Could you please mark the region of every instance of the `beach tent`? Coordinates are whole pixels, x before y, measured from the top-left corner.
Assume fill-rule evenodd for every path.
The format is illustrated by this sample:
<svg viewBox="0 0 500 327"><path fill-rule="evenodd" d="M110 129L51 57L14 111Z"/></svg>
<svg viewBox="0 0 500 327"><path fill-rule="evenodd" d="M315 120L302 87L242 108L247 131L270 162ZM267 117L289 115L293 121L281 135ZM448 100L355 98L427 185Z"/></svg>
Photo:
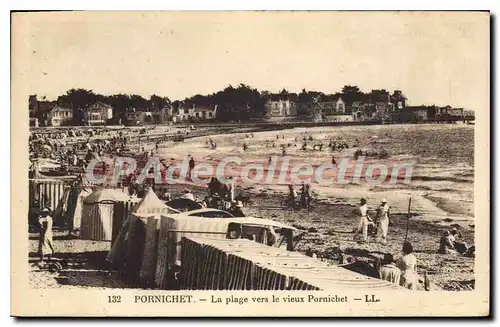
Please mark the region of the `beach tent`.
<svg viewBox="0 0 500 327"><path fill-rule="evenodd" d="M54 220L54 226L63 227L65 226L65 218L67 217L68 209L68 205L71 188L67 183L72 181L69 177L65 178L49 178L38 172L35 167L35 176L38 178L29 180L29 198L30 208L34 209L33 206L36 200L36 206L39 210L44 207L50 207L52 211L52 217Z"/></svg>
<svg viewBox="0 0 500 327"><path fill-rule="evenodd" d="M168 214L180 212L168 206L162 201L157 196L152 189L149 189L143 199L140 201L132 214L132 226L135 232L131 234L136 237L129 238L128 248L130 251L127 257L141 259L136 261L140 279L146 283L154 281L157 257L157 248L161 216ZM138 244L140 241L141 245Z"/></svg>
<svg viewBox="0 0 500 327"><path fill-rule="evenodd" d="M53 210L52 215L52 217L54 221L54 225L59 226L65 226L66 222L66 219L68 211L68 202L71 190L71 188L68 184L63 186L63 191L62 195L59 199L58 203Z"/></svg>
<svg viewBox="0 0 500 327"><path fill-rule="evenodd" d="M153 190L150 187L143 198L142 198L134 209L132 215L140 218L157 217L158 220L162 214L177 213L180 212L172 208L159 199Z"/></svg>
<svg viewBox="0 0 500 327"><path fill-rule="evenodd" d="M30 178L35 179L41 179L46 178L40 172L40 166L39 162L35 160L31 163L30 161L30 169L29 167L30 173Z"/></svg>
<svg viewBox="0 0 500 327"><path fill-rule="evenodd" d="M84 199L80 230L80 238L99 241L112 241L113 214L114 208L114 204L118 202L125 202L129 200L129 197L123 191L116 189L100 189L95 191Z"/></svg>
<svg viewBox="0 0 500 327"><path fill-rule="evenodd" d="M76 187L71 190L70 199L70 205L68 205L68 214L71 216L68 218L73 220L73 230L79 230L81 226L81 221L83 209L83 204L85 199L92 193L92 189L89 187L85 187L81 189Z"/></svg>
<svg viewBox="0 0 500 327"><path fill-rule="evenodd" d="M154 272L156 268L156 258L158 237L159 223L160 217L167 214L178 213L178 211L168 206L158 198L152 189L149 189L144 196L134 208L131 215L126 221L117 237L107 258L112 264L119 268L124 268L128 274L140 277L141 280L146 282L154 280Z"/></svg>

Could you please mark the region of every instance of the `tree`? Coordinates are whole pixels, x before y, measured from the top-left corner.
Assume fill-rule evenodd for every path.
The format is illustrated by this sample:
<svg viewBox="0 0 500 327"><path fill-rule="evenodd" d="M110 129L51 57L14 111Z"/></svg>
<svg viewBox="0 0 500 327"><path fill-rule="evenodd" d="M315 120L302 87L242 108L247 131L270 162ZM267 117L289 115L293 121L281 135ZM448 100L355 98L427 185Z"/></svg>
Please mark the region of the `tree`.
<svg viewBox="0 0 500 327"><path fill-rule="evenodd" d="M153 109L161 109L167 106L170 106L171 103L169 98L167 97L161 97L155 94L154 94L150 96L149 105L149 107Z"/></svg>
<svg viewBox="0 0 500 327"><path fill-rule="evenodd" d="M57 98L57 102L60 106L72 108L73 112L73 124L78 125L82 123L84 116L84 111L91 105L96 102L98 97L92 90L88 90L80 88L78 89L72 89L68 90L65 94Z"/></svg>
<svg viewBox="0 0 500 327"><path fill-rule="evenodd" d="M347 106L351 106L353 102L358 101L363 101L364 96L363 92L361 92L358 86L355 86L345 85L342 90L341 95L343 100L346 104Z"/></svg>
<svg viewBox="0 0 500 327"><path fill-rule="evenodd" d="M130 95L130 99L129 103L130 107L135 108L141 110L147 109L149 106L149 101L142 97L143 96L132 94L134 95Z"/></svg>
<svg viewBox="0 0 500 327"><path fill-rule="evenodd" d="M78 109L82 110L87 108L91 105L97 100L97 96L92 90L80 89L69 89L65 95L59 96L57 100L58 104L64 106L68 106L74 109Z"/></svg>
<svg viewBox="0 0 500 327"><path fill-rule="evenodd" d="M298 101L297 110L298 115L312 115L317 102L326 101L326 96L324 93L315 91L306 91L306 89L302 89L301 93L298 94L297 103Z"/></svg>
<svg viewBox="0 0 500 327"><path fill-rule="evenodd" d="M198 94L184 100L185 106L190 107L194 106L213 107L218 104L217 114L216 118L223 121L246 120L257 117L262 117L265 113L265 105L266 98L262 96L258 90L244 84L240 84L236 87L229 85L223 90L209 95L202 95Z"/></svg>
<svg viewBox="0 0 500 327"><path fill-rule="evenodd" d="M375 89L377 90L372 90L369 95L370 99L370 100L372 103L379 102L388 102L389 100L389 92L384 89Z"/></svg>
<svg viewBox="0 0 500 327"><path fill-rule="evenodd" d="M307 93L306 89L302 89L302 90L298 95L297 101L302 104L312 104L313 100L313 96L308 92Z"/></svg>
<svg viewBox="0 0 500 327"><path fill-rule="evenodd" d="M115 117L122 118L123 120L126 109L130 107L130 96L125 94L115 94L117 95L113 95L106 97L106 100L104 101L113 107L113 116Z"/></svg>
<svg viewBox="0 0 500 327"><path fill-rule="evenodd" d="M172 105L173 108L177 109L181 103L182 102L178 100L174 100L176 101L173 101L171 105Z"/></svg>

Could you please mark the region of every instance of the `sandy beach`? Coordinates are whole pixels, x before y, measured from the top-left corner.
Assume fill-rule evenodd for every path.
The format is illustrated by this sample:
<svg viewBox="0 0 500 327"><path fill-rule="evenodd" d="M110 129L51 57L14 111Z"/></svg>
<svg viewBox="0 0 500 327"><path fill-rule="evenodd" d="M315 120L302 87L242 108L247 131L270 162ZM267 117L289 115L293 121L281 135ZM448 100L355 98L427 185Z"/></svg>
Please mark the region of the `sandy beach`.
<svg viewBox="0 0 500 327"><path fill-rule="evenodd" d="M473 185L474 167L472 147L474 129L464 125L389 125L377 126L298 128L281 131L270 131L254 133L252 138L247 132L189 138L182 142L169 142L166 148L160 148L159 157L174 158L180 162L188 153L198 161L217 163L228 156L237 156L247 163L266 163L270 156L280 156L281 151L280 144L298 144L287 147L287 154L293 162L304 162L317 166L330 160L332 155L339 159L351 157L356 149L378 149L382 147L390 154L387 159L368 158L367 163L384 161L389 165L395 162L411 162L413 166L411 183L384 184L376 186L360 183L335 184L327 186L312 182L314 200L310 209L286 210L283 206L287 192L287 185L278 183L237 184L236 194L242 193L250 196L251 201L244 209L246 214L280 221L295 226L302 236L295 249L308 254L315 253L319 258L336 263L340 253L369 261L389 253L400 257L406 229L408 202L411 197L411 217L409 224L408 240L413 243L418 261L418 272L427 271L435 288L449 290L469 290L474 288L474 258L438 254L439 238L445 230L454 227L460 231L469 245L474 245ZM55 240L56 250L65 267L62 272L52 273L39 267L36 262L36 233L30 236L30 280L33 287L97 287L101 288L130 287L119 273L108 267L104 259L105 255L110 248L110 243L68 239L61 233ZM361 197L367 198L370 210L375 210L382 198L387 198L391 211L391 222L387 245L378 244L374 238L365 244L354 243L352 232L358 224L358 217L352 214ZM312 151L311 146L305 151L300 149L302 135L312 135L316 142L328 143L329 139L341 139L352 144L356 138L359 146L339 151ZM198 199L202 199L206 193L205 186L188 183ZM180 194L185 185L168 185L168 189L174 197ZM210 138L218 144L217 149L210 149L206 143ZM275 147L265 146L266 141L276 143ZM145 148L154 148L154 144L144 144ZM241 172L236 168L231 171L236 175ZM248 147L247 151L242 150L244 142Z"/></svg>

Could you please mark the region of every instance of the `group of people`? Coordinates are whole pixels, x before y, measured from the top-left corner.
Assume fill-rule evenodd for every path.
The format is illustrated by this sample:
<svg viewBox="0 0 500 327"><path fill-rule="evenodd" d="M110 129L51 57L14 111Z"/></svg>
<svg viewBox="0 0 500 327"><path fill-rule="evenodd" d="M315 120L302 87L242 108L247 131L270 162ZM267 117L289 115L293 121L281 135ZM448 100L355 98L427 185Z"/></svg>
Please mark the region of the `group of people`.
<svg viewBox="0 0 500 327"><path fill-rule="evenodd" d="M212 138L208 138L210 139L206 141L206 145L208 145L210 149L214 150L217 149L217 144Z"/></svg>
<svg viewBox="0 0 500 327"><path fill-rule="evenodd" d="M383 148L379 149L381 150L374 150L370 151L366 150L364 151L360 149L357 149L354 153L354 159L357 160L360 156L369 157L377 157L380 159L385 159L389 157L389 155L387 151Z"/></svg>
<svg viewBox="0 0 500 327"><path fill-rule="evenodd" d="M371 230L371 234L375 234L382 244L386 244L389 224L389 207L386 199L383 199L377 210L377 214L376 217L371 217L368 212L368 207L366 199L362 198L360 201L360 205L357 210L357 214L359 215L359 222L357 227L354 232L354 240L356 241L359 235L363 236L362 237L362 242L367 242L369 230Z"/></svg>
<svg viewBox="0 0 500 327"><path fill-rule="evenodd" d="M92 160L106 155L111 157L129 155L130 148L133 135L142 132L135 130L127 130L126 135L124 131L91 129L86 130L76 129L71 129L50 133L42 133L32 132L29 137L29 148L30 160L35 161L40 158L47 158L55 160L59 163L63 170L69 167L84 168ZM152 150L147 152L139 146L139 152L138 156L147 159L152 156Z"/></svg>
<svg viewBox="0 0 500 327"><path fill-rule="evenodd" d="M380 278L410 289L416 289L419 279L416 270L417 260L413 252L413 245L409 242L405 242L403 246L403 255L396 261L391 253L385 255L379 266ZM386 245L390 220L390 208L385 198L377 207L376 214L373 218L369 212L367 200L362 197L357 212L359 219L358 224L354 231L354 240L361 238L360 242L368 242L369 235L376 236L377 241ZM208 195L200 202L203 207L226 210L236 217L244 217L243 202L234 197L234 183L221 183L216 177L212 177L208 185ZM52 228L53 222L50 208L42 208L36 223L40 232L39 251L42 261L46 256L49 260L54 253L52 235ZM83 161L88 162L96 155L101 155L105 152L115 152L124 151L128 140L120 135L108 140L93 141L78 145L86 147L87 153ZM439 253L445 254L456 253L468 256L473 248L469 248L456 228L443 233L440 242ZM286 207L291 209L310 208L313 197L311 185L303 183L300 188L300 192L296 192L293 185L288 185L288 191ZM127 180L130 195L145 196L145 185L138 185L135 181L135 174L131 174ZM65 154L68 164L75 165L80 161L77 154L77 148L58 151ZM330 140L328 147L333 150L349 148L346 142ZM185 189L181 198L196 201L195 195L189 190ZM194 157L190 156L188 172L188 179L190 179L192 171L195 167ZM307 147L307 140L314 140L313 136L307 133L302 136L304 141L303 150ZM213 150L217 147L216 143L211 138L206 142ZM369 154L358 149L355 153L355 157ZM266 146L275 146L275 141L266 141ZM244 150L249 149L246 141L243 146ZM376 154L382 156L387 155L384 151ZM253 138L253 134L246 134L246 138ZM332 155L332 164L338 164ZM324 144L318 144L320 152ZM285 145L283 145L283 154L285 154ZM285 138L277 135L276 139Z"/></svg>
<svg viewBox="0 0 500 327"><path fill-rule="evenodd" d="M419 277L416 271L417 260L413 252L413 245L406 240L403 247L403 256L399 259L395 261L392 254L386 254L381 261L379 266L380 278L402 286L415 291L419 282ZM354 231L354 241L356 241L361 234L362 237L361 242L367 242L369 234L376 236L377 240L386 246L390 217L390 209L385 198L377 208L375 217L370 216L366 199L362 198L359 206L356 211L359 216L358 226ZM461 234L455 227L444 232L440 240L439 254L451 254L456 253L467 256L474 256L475 246L469 247ZM429 290L429 282L427 276L424 276L425 283L425 289Z"/></svg>
<svg viewBox="0 0 500 327"><path fill-rule="evenodd" d="M403 244L403 248L402 250L403 254L396 262L392 254L385 254L383 259L381 260L379 269L380 279L388 281L411 290L417 290L417 286L419 285L419 276L417 273L417 259L413 252L413 245L407 241ZM426 290L428 290L429 286L425 285Z"/></svg>
<svg viewBox="0 0 500 327"><path fill-rule="evenodd" d="M328 143L328 148L331 148L332 151L339 150L348 149L349 147L349 146L345 141L341 140L330 140L329 145Z"/></svg>
<svg viewBox="0 0 500 327"><path fill-rule="evenodd" d="M465 241L461 233L455 227L450 230L446 230L441 237L440 242L440 246L438 252L441 254L460 254L466 256L474 256L475 246L469 247Z"/></svg>
<svg viewBox="0 0 500 327"><path fill-rule="evenodd" d="M234 199L230 190L224 187L224 186L217 191L214 190L213 185L219 181L214 177L212 181L212 187L209 187L209 193L203 199L200 203L203 208L209 208L228 211L230 213L235 217L244 217L246 216L243 211L243 204L241 200ZM183 195L179 198L191 200L196 202L196 199L194 195L190 190L186 188L183 192Z"/></svg>
<svg viewBox="0 0 500 327"><path fill-rule="evenodd" d="M312 191L310 185L304 183L301 185L300 196L297 192L292 185L288 185L288 194L286 204L286 208L295 210L301 208L310 208L311 203L313 198Z"/></svg>

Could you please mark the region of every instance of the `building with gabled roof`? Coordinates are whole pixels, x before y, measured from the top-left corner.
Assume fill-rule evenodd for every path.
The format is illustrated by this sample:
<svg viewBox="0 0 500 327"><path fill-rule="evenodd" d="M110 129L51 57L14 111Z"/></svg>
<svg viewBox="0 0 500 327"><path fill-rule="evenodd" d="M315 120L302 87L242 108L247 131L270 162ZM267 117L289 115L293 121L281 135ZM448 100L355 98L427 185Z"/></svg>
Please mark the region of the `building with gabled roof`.
<svg viewBox="0 0 500 327"><path fill-rule="evenodd" d="M46 121L48 126L52 126L57 127L59 126L70 125L73 119L73 110L69 108L62 107L56 104L47 112L46 117Z"/></svg>
<svg viewBox="0 0 500 327"><path fill-rule="evenodd" d="M107 121L113 118L113 107L107 104L100 101L97 101L84 110L84 123L87 125L106 125Z"/></svg>
<svg viewBox="0 0 500 327"><path fill-rule="evenodd" d="M169 115L174 123L184 121L195 121L212 120L216 118L217 108L218 110L218 105L215 105L212 107L193 104L189 107L189 103L181 102L177 108L172 107L169 111Z"/></svg>
<svg viewBox="0 0 500 327"><path fill-rule="evenodd" d="M268 116L272 117L293 116L297 116L297 102L298 96L294 93L290 93L284 94L283 92L279 94L269 94L268 99L265 104L267 111Z"/></svg>

